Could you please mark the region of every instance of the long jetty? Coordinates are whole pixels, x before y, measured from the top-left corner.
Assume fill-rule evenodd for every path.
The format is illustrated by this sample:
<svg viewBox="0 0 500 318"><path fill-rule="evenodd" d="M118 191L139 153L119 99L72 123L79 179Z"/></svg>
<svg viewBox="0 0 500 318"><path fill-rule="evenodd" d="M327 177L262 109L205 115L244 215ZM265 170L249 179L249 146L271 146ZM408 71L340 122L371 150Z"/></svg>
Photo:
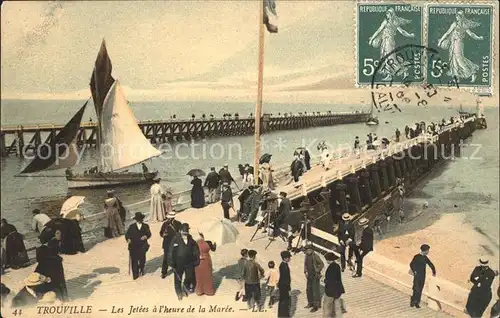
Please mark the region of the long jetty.
<svg viewBox="0 0 500 318"><path fill-rule="evenodd" d="M195 118L180 120L175 119L167 120L151 120L139 122L139 126L146 137L154 144L217 137L251 135L255 130L255 118L251 116L247 117L234 116L221 118ZM360 112L344 113L320 112L314 112L307 114L279 115L263 114L261 121L261 133L267 133L276 131L304 129L312 127L325 126L366 122L371 113ZM4 157L14 154L21 157L37 148L42 144L51 142L64 125L42 124L26 126L22 125L0 127L0 155ZM88 122L82 124L77 137L77 145L81 145L96 146L96 131L97 127L96 123Z"/></svg>

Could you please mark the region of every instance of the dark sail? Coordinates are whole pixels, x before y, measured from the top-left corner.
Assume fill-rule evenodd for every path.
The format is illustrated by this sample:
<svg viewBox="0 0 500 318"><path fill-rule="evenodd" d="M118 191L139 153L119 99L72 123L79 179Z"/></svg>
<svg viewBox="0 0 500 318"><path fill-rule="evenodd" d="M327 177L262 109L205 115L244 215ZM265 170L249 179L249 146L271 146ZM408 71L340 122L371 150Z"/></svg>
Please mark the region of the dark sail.
<svg viewBox="0 0 500 318"><path fill-rule="evenodd" d="M104 100L107 94L115 80L114 79L111 74L112 72L112 64L107 51L106 46L104 38L95 62L95 66L91 77L90 86L93 100L98 120L100 121L102 110Z"/></svg>
<svg viewBox="0 0 500 318"><path fill-rule="evenodd" d="M88 102L88 99L81 108L65 126L59 132L52 141L46 142L35 149L35 157L21 173L31 173L40 171L67 168L72 166L77 163L78 156L76 156L76 139L79 131L82 118Z"/></svg>

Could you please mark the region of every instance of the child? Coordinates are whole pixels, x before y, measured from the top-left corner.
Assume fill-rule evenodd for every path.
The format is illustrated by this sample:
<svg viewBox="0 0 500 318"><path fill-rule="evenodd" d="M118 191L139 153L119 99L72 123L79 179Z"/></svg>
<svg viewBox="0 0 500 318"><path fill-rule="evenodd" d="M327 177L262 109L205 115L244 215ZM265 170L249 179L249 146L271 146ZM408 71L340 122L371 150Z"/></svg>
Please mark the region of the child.
<svg viewBox="0 0 500 318"><path fill-rule="evenodd" d="M276 270L274 261L270 261L269 263L268 261L268 267L269 269L265 276L266 284L266 288L270 297L268 305L270 309L271 308L275 301L275 291L279 278L279 273L277 269Z"/></svg>

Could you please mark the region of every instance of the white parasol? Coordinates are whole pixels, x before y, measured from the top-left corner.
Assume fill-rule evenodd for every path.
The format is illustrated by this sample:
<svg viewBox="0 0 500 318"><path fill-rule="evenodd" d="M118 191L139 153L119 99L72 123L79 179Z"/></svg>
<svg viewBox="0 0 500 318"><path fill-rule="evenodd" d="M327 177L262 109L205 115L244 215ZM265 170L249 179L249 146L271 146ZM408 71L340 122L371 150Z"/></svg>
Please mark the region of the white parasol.
<svg viewBox="0 0 500 318"><path fill-rule="evenodd" d="M78 210L79 206L84 202L85 196L73 196L69 198L63 203L63 204L60 211L60 215L62 218L71 219L77 219L81 218L80 212Z"/></svg>
<svg viewBox="0 0 500 318"><path fill-rule="evenodd" d="M226 219L212 218L201 223L199 230L203 234L206 239L217 243L217 245L221 245L235 242L239 233L231 221Z"/></svg>

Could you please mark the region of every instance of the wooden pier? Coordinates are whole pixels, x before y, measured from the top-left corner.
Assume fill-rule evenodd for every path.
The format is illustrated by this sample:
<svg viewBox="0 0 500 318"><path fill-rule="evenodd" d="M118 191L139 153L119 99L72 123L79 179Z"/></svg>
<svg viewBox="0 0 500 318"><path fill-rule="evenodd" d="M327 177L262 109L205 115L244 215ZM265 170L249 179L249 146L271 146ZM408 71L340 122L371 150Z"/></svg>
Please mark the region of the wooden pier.
<svg viewBox="0 0 500 318"><path fill-rule="evenodd" d="M146 137L154 144L217 137L250 135L254 133L255 118L251 117L233 117L231 118L220 118L181 120L156 120L143 121L138 124ZM64 125L57 125L45 124L39 125L1 127L0 134L0 153L2 157L14 154L21 157L45 143L50 143ZM315 113L302 115L274 116L264 114L261 120L261 132L265 133L284 130L293 130L314 127L366 122L370 113L325 113L313 112ZM77 142L79 146L85 145L96 146L96 123L87 122L82 124L77 137Z"/></svg>

